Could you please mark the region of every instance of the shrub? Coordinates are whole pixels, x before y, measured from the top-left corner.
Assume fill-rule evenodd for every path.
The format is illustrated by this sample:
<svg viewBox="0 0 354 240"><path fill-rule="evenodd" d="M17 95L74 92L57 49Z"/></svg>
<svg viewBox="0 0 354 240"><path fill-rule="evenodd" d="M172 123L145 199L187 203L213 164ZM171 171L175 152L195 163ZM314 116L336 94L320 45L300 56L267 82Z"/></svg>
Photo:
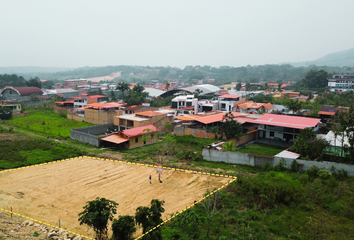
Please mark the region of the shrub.
<svg viewBox="0 0 354 240"><path fill-rule="evenodd" d="M345 169L341 168L343 169L339 169L336 174L335 177L339 180L343 180L347 178L348 177L348 173Z"/></svg>
<svg viewBox="0 0 354 240"><path fill-rule="evenodd" d="M306 170L307 175L312 178L317 178L318 176L319 168L317 166L313 165L313 166Z"/></svg>
<svg viewBox="0 0 354 240"><path fill-rule="evenodd" d="M279 163L274 166L274 169L278 171L284 171L285 169L284 164L285 166L285 159L283 158L281 158L279 162Z"/></svg>
<svg viewBox="0 0 354 240"><path fill-rule="evenodd" d="M291 171L294 172L298 172L299 171L299 167L298 162L294 159L291 164Z"/></svg>
<svg viewBox="0 0 354 240"><path fill-rule="evenodd" d="M33 234L34 237L38 237L40 235L36 230Z"/></svg>
<svg viewBox="0 0 354 240"><path fill-rule="evenodd" d="M323 179L321 180L326 180L330 178L332 174L328 171L323 169L319 170L318 173L319 178Z"/></svg>
<svg viewBox="0 0 354 240"><path fill-rule="evenodd" d="M289 204L298 201L301 195L303 187L299 180L294 179L290 176L285 174L274 172L270 172L270 173L263 175L251 178L245 178L244 180L245 184L242 184L243 192L248 196L248 200L251 204L253 202L264 207L273 207L277 204Z"/></svg>

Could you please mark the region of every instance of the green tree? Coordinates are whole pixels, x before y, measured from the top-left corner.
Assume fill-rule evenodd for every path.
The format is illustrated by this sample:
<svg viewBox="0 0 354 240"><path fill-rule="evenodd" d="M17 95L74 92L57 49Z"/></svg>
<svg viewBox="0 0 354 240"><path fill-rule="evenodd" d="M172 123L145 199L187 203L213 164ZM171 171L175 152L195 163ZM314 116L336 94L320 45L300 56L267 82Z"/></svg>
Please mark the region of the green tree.
<svg viewBox="0 0 354 240"><path fill-rule="evenodd" d="M33 78L32 78L26 82L26 85L29 87L36 87L41 88L42 86L42 84L39 78L37 77Z"/></svg>
<svg viewBox="0 0 354 240"><path fill-rule="evenodd" d="M112 223L112 230L113 234L112 236L112 240L128 240L132 239L132 235L136 232L136 229L133 216L126 215L124 216L119 216L119 219L114 219Z"/></svg>
<svg viewBox="0 0 354 240"><path fill-rule="evenodd" d="M122 100L124 104L124 96L125 92L129 90L130 89L129 86L131 86L127 83L123 82L119 82L116 88L116 90L118 90L122 92Z"/></svg>
<svg viewBox="0 0 354 240"><path fill-rule="evenodd" d="M42 83L42 87L45 89L53 89L54 87L54 82L51 80L47 80L49 81L46 81Z"/></svg>
<svg viewBox="0 0 354 240"><path fill-rule="evenodd" d="M236 85L236 90L239 91L240 91L241 87L242 89L242 85L239 81Z"/></svg>
<svg viewBox="0 0 354 240"><path fill-rule="evenodd" d="M125 101L129 106L134 105L140 105L145 102L146 102L146 97L147 99L148 93L143 91L146 89L142 86L138 84L136 85L135 85L133 89L129 91L127 96L126 97L126 101Z"/></svg>
<svg viewBox="0 0 354 240"><path fill-rule="evenodd" d="M195 89L195 91L193 93L196 99L197 98L199 97L201 93L202 93L204 92L200 89Z"/></svg>
<svg viewBox="0 0 354 240"><path fill-rule="evenodd" d="M289 110L293 111L293 115L294 114L300 110L302 109L302 102L300 101L295 100L291 99L287 99L286 101L283 101L283 103Z"/></svg>
<svg viewBox="0 0 354 240"><path fill-rule="evenodd" d="M170 84L167 80L165 83L166 87L165 85L165 90L168 90L170 86Z"/></svg>
<svg viewBox="0 0 354 240"><path fill-rule="evenodd" d="M9 109L5 107L1 107L0 110L0 119L3 120L7 120L12 118L12 111Z"/></svg>
<svg viewBox="0 0 354 240"><path fill-rule="evenodd" d="M80 223L80 225L86 224L94 230L96 234L96 238L99 240L107 238L107 228L108 220L113 221L113 215L116 214L116 209L119 203L103 198L97 197L95 200L86 202L86 205L83 207L84 211L78 214Z"/></svg>
<svg viewBox="0 0 354 240"><path fill-rule="evenodd" d="M224 121L223 126L225 134L227 138L227 139L234 138L239 139L243 134L243 129L241 124L234 120L234 115L230 112L231 113L226 113L224 117L223 118Z"/></svg>
<svg viewBox="0 0 354 240"><path fill-rule="evenodd" d="M251 84L248 82L247 82L245 87L246 89L246 91L250 91L251 89Z"/></svg>
<svg viewBox="0 0 354 240"><path fill-rule="evenodd" d="M305 158L309 157L312 161L313 160L321 156L324 150L328 147L329 147L329 142L323 139L317 138L316 137L316 133L310 128L305 128L299 133L294 142L294 144L291 148L291 150L297 153L299 153L301 158Z"/></svg>
<svg viewBox="0 0 354 240"><path fill-rule="evenodd" d="M143 233L147 233L147 232L163 222L161 218L161 214L165 211L164 207L163 209L164 201L160 201L157 199L153 199L150 204L150 207L141 207L141 206L136 209L135 220L137 224L142 226L143 230ZM161 227L159 227L143 237L144 240L156 240L154 239L161 240L162 238L161 231Z"/></svg>
<svg viewBox="0 0 354 240"><path fill-rule="evenodd" d="M309 89L320 88L325 88L327 85L327 78L328 78L332 75L330 74L324 70L318 70L310 69L312 70L308 71L304 79L303 79L299 82L304 85L305 88L311 88Z"/></svg>
<svg viewBox="0 0 354 240"><path fill-rule="evenodd" d="M115 101L116 99L116 98L115 94L113 90L111 90L109 94L109 97L111 101Z"/></svg>
<svg viewBox="0 0 354 240"><path fill-rule="evenodd" d="M281 81L283 80L277 80L278 86L278 91L281 92L281 87L283 82Z"/></svg>

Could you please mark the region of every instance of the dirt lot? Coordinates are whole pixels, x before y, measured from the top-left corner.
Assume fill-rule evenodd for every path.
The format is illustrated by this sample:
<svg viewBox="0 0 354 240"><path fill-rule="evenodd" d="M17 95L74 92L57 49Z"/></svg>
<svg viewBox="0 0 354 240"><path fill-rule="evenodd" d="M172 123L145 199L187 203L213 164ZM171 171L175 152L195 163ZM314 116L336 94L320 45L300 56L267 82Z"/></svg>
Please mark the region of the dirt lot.
<svg viewBox="0 0 354 240"><path fill-rule="evenodd" d="M28 216L57 226L60 218L61 227L82 234L91 236L86 226L80 226L78 220L78 213L83 211L83 207L87 201L93 200L97 197L102 197L118 202L117 215L134 215L137 206L148 206L152 199L165 200L165 212L162 216L164 220L173 213L180 211L202 197L206 191L221 186L230 181L230 179L205 175L179 172L165 169L162 175L163 184L158 182L158 176L154 168L115 162L110 162L85 158L81 158L67 161L0 173L0 207L8 210L12 206L14 212ZM152 174L152 184L149 183L148 176Z"/></svg>

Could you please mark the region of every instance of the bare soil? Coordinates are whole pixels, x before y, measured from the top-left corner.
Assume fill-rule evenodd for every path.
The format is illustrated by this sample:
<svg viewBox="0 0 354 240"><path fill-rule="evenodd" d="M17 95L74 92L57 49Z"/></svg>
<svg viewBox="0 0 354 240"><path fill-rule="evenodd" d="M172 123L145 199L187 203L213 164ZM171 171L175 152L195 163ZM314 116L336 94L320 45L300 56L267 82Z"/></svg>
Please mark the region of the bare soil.
<svg viewBox="0 0 354 240"><path fill-rule="evenodd" d="M76 159L0 173L0 207L6 209L12 207L13 211L53 225L58 226L59 219L62 228L92 237L93 235L86 226L80 226L77 214L83 211L83 207L87 201L91 201L98 197L103 197L118 202L117 215L134 215L137 207L149 205L152 199L165 200L165 212L162 216L165 221L171 214L184 209L203 197L207 190L220 187L232 179L199 174L187 173L164 169L162 176L163 183L158 182L158 175L155 168L144 166L123 163L98 160L87 158L78 158ZM149 182L149 175L152 175L152 183Z"/></svg>

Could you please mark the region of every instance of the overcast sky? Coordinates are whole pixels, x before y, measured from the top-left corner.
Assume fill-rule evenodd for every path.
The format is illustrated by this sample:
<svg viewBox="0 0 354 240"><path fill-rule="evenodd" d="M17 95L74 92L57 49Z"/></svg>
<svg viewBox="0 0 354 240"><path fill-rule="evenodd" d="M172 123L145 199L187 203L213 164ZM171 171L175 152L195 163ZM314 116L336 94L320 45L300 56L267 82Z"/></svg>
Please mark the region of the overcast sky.
<svg viewBox="0 0 354 240"><path fill-rule="evenodd" d="M247 0L174 0L49 0L0 0L0 67L16 66L73 67L119 65L138 65L182 67L187 65L236 66L271 64L314 60L329 53L350 49L354 47L353 14L354 0Z"/></svg>

